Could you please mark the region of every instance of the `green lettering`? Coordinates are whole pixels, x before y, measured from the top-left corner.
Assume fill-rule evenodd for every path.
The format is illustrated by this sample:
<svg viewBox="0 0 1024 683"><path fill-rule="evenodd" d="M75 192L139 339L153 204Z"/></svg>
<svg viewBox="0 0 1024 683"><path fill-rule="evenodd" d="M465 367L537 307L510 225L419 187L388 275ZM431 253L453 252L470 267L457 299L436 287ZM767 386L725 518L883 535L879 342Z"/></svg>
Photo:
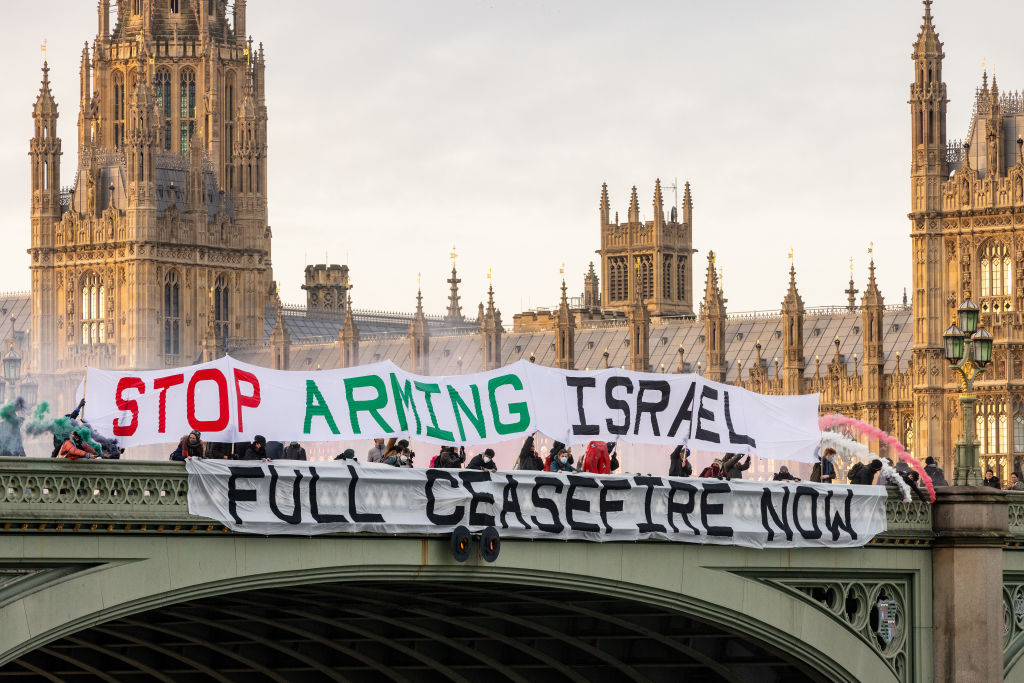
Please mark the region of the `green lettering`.
<svg viewBox="0 0 1024 683"><path fill-rule="evenodd" d="M461 414L464 413L475 428L480 438L486 438L486 432L484 414L481 405L480 393L478 388L475 384L470 386L475 409L473 413L453 386L447 386L448 390L459 429L461 439L465 442L466 436Z"/></svg>
<svg viewBox="0 0 1024 683"><path fill-rule="evenodd" d="M413 392L412 383L409 379L405 381L404 386L400 385L396 375L392 373L390 379L392 389L392 393L395 399L396 411L400 426L400 431L404 433L408 430L408 421L406 417L405 409L411 408L416 424L416 434L421 433L421 423L415 403L413 399Z"/></svg>
<svg viewBox="0 0 1024 683"><path fill-rule="evenodd" d="M502 386L508 385L512 386L514 390L519 391L523 390L522 380L516 374L507 374L491 378L488 383L488 390L494 425L498 434L502 435L525 431L529 426L531 421L527 402L509 403L508 408L510 413L519 416L519 420L511 423L503 423L501 419L496 398L496 390Z"/></svg>
<svg viewBox="0 0 1024 683"><path fill-rule="evenodd" d="M431 421L431 424L427 426L426 431L427 436L447 441L454 441L454 434L450 431L440 429L438 425L434 408L432 404L431 394L440 393L440 388L438 384L434 383L425 383L417 381L414 384L416 389L423 392Z"/></svg>
<svg viewBox="0 0 1024 683"><path fill-rule="evenodd" d="M339 430L327 405L323 397L316 384L313 380L306 380L306 405L304 425L304 433L309 434L311 430L311 422L314 416L318 416L323 417L326 421L333 435L339 434Z"/></svg>
<svg viewBox="0 0 1024 683"><path fill-rule="evenodd" d="M358 416L359 412L368 412L384 432L391 433L392 429L385 421L379 411L387 406L388 401L385 384L381 378L375 375L346 378L344 382L352 429L355 434L361 434ZM354 399L354 391L360 388L374 388L377 392L377 397L370 399Z"/></svg>

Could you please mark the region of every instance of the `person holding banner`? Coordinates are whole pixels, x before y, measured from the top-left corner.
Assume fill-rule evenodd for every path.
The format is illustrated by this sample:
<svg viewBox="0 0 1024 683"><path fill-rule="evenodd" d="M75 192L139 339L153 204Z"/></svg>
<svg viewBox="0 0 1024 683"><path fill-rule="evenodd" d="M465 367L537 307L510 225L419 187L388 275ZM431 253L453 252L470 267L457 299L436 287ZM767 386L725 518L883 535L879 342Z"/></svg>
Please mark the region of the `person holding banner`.
<svg viewBox="0 0 1024 683"><path fill-rule="evenodd" d="M602 441L592 441L588 444L587 449L580 467L580 471L598 474L610 474L611 472L607 443Z"/></svg>
<svg viewBox="0 0 1024 683"><path fill-rule="evenodd" d="M267 454L265 437L261 435L256 435L251 443L246 450L244 460L257 460L264 461L269 460L269 456Z"/></svg>
<svg viewBox="0 0 1024 683"><path fill-rule="evenodd" d="M685 445L677 445L670 455L670 464L668 472L668 476L673 477L692 477L692 465L689 461L690 451Z"/></svg>
<svg viewBox="0 0 1024 683"><path fill-rule="evenodd" d="M569 450L564 448L551 459L550 464L550 472L564 472L569 473L577 471L570 462L570 455Z"/></svg>
<svg viewBox="0 0 1024 683"><path fill-rule="evenodd" d="M465 469L486 470L493 472L497 472L497 467L493 460L495 454L492 449L488 448L476 455L471 460Z"/></svg>
<svg viewBox="0 0 1024 683"><path fill-rule="evenodd" d="M88 459L97 458L98 454L90 445L84 442L82 435L75 431L73 431L70 436L64 443L61 448L57 457L66 459L75 460L82 458Z"/></svg>
<svg viewBox="0 0 1024 683"><path fill-rule="evenodd" d="M517 469L524 470L540 471L544 469L544 464L542 459L538 457L534 448L534 435L529 435L524 442L519 456Z"/></svg>
<svg viewBox="0 0 1024 683"><path fill-rule="evenodd" d="M202 459L205 455L205 446L201 439L201 433L197 430L192 430L189 434L181 438L177 447L170 457L170 460L177 461L185 461L193 458Z"/></svg>

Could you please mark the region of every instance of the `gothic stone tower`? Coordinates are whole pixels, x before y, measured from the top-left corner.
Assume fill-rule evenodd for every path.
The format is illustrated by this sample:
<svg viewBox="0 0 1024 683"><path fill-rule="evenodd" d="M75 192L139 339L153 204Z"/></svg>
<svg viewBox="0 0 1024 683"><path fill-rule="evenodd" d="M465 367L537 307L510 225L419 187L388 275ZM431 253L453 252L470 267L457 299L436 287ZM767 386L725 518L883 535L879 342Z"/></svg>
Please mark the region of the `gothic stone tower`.
<svg viewBox="0 0 1024 683"><path fill-rule="evenodd" d="M32 283L31 369L45 381L79 373L86 364L98 367L152 368L190 363L200 357L203 338L212 326L219 346L263 340L265 307L273 291L267 213L266 120L263 50L244 38L246 0L236 0L230 22L225 0L123 0L117 3L116 26L109 26L110 0L100 0L97 40L84 48L81 59L77 173L69 190L59 191L60 140L56 136L57 108L50 93L45 65L42 88L33 113L36 124L30 150L32 172L31 255Z"/></svg>
<svg viewBox="0 0 1024 683"><path fill-rule="evenodd" d="M660 180L656 180L652 208L652 220L642 220L636 187L632 188L631 200L626 222L620 224L617 212L613 222L610 217L607 185L603 185L600 206L601 240L601 302L604 306L627 310L634 298L630 283L634 280L631 269L639 267L636 279L641 298L646 304L651 315L693 315L693 306L691 257L692 253L692 203L688 182L685 187L681 221L673 205L666 220Z"/></svg>

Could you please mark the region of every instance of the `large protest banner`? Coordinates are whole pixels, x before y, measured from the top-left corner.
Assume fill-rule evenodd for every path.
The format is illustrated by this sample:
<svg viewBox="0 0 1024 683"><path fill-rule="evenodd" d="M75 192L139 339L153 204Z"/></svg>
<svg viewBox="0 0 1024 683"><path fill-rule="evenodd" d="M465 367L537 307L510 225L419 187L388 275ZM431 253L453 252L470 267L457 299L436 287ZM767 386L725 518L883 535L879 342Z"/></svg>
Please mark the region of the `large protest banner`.
<svg viewBox="0 0 1024 683"><path fill-rule="evenodd" d="M195 460L187 462L189 512L216 520L235 531L265 534L381 533L388 534L445 534L462 524L475 532L493 525L503 537L601 541L627 541L645 539L754 547L850 547L863 545L886 529L885 487L677 478L643 475L566 475L553 473L401 468L335 461L316 464L298 461L250 462Z"/></svg>
<svg viewBox="0 0 1024 683"><path fill-rule="evenodd" d="M124 447L173 442L192 429L200 430L207 441L247 441L257 434L279 441L333 441L411 435L428 443L483 444L525 436L536 431L570 445L595 440L672 445L686 442L695 450L752 453L768 458L812 461L819 436L817 422L818 396L763 396L734 386L713 382L695 374L660 374L611 369L595 371L565 371L521 361L493 371L455 376L421 376L404 371L390 361L344 369L319 371L282 371L253 366L225 356L217 361L176 369L136 372L89 369L83 386L90 422L114 435Z"/></svg>

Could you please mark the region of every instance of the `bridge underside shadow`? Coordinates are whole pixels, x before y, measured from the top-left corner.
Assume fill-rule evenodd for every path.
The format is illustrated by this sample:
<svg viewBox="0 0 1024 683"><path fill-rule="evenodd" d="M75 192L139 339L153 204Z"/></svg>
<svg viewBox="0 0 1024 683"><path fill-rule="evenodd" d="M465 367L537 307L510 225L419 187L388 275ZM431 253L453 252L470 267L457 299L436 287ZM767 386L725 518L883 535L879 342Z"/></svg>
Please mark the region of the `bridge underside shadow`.
<svg viewBox="0 0 1024 683"><path fill-rule="evenodd" d="M0 682L49 680L166 681L388 681L625 681L821 681L820 676L787 654L670 608L577 590L507 583L420 581L335 582L231 593L165 606L103 623L44 645L0 668Z"/></svg>

